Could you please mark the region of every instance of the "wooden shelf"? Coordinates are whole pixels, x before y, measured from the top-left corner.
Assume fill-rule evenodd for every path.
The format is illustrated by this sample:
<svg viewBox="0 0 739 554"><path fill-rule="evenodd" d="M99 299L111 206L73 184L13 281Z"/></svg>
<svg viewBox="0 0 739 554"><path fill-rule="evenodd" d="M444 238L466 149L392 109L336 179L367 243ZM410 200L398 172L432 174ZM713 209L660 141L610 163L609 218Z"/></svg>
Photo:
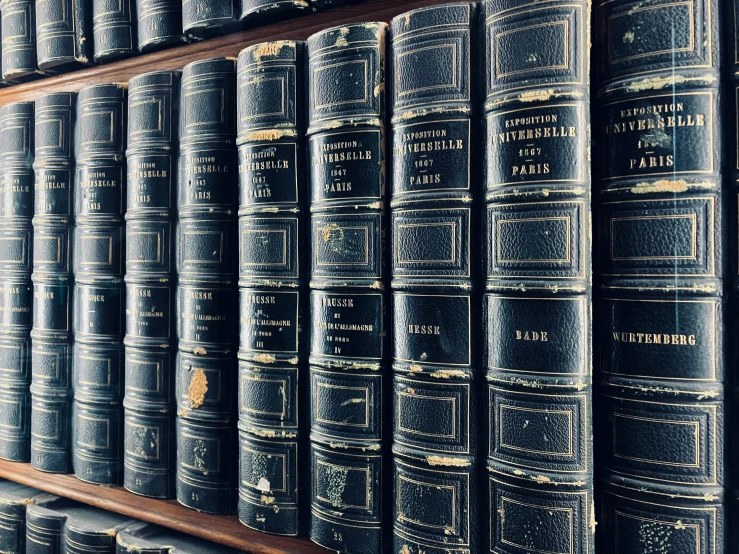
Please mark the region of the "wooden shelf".
<svg viewBox="0 0 739 554"><path fill-rule="evenodd" d="M43 94L54 92L74 92L92 84L126 82L133 76L151 71L180 69L188 63L204 58L222 56L236 57L240 51L250 45L265 41L285 39L304 40L314 33L326 28L361 21L389 21L395 16L410 10L426 6L462 0L367 0L357 4L304 16L216 38L137 56L56 76L45 78L0 89L0 106L14 101L30 101Z"/></svg>

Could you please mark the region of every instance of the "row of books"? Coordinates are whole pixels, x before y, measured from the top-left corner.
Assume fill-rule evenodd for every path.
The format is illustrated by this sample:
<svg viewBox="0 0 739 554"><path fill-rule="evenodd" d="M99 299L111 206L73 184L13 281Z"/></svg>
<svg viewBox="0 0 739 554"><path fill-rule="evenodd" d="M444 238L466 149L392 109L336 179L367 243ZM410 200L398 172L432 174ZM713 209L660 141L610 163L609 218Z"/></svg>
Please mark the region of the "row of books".
<svg viewBox="0 0 739 554"><path fill-rule="evenodd" d="M4 84L9 84L45 73L51 73L93 63L99 63L231 32L241 29L352 3L357 0L41 0L2 0L0 4L2 48L1 75Z"/></svg>

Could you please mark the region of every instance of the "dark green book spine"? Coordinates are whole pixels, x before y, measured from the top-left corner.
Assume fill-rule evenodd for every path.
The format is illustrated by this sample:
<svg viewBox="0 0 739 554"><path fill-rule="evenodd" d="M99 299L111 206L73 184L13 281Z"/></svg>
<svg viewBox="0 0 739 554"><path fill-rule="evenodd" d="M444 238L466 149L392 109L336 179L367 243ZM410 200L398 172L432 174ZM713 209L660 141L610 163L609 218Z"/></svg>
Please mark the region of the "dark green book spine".
<svg viewBox="0 0 739 554"><path fill-rule="evenodd" d="M134 0L92 0L93 57L95 62L101 63L114 59L132 55L138 52L137 45L137 23Z"/></svg>
<svg viewBox="0 0 739 554"><path fill-rule="evenodd" d="M0 0L0 11L2 15L2 22L1 26L2 32L2 78L6 80L15 79L35 73L37 69L36 36L35 17L36 9L34 0Z"/></svg>

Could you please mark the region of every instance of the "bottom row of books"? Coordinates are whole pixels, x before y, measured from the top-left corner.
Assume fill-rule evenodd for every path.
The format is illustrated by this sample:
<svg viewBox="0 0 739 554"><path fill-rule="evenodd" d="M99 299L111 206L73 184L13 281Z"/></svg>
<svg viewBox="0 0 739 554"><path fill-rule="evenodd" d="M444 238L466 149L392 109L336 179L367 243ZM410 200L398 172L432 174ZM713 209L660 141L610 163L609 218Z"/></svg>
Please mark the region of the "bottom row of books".
<svg viewBox="0 0 739 554"><path fill-rule="evenodd" d="M39 490L9 481L0 481L0 553L55 554L112 553L183 554L237 554L238 551L151 524L45 493Z"/></svg>

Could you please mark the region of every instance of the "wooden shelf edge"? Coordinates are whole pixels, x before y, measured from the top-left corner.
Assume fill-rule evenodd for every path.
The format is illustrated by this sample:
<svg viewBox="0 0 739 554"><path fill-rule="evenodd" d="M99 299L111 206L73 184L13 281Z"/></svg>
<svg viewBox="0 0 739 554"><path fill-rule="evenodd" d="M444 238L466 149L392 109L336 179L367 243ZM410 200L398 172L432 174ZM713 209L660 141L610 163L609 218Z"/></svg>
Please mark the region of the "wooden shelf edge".
<svg viewBox="0 0 739 554"><path fill-rule="evenodd" d="M0 477L53 494L140 520L156 524L247 552L255 554L325 554L329 552L306 539L268 535L248 528L241 524L236 515L218 516L200 513L182 506L174 500L156 500L135 495L120 487L104 487L79 481L74 475L47 474L36 470L27 463L19 463L0 460Z"/></svg>

